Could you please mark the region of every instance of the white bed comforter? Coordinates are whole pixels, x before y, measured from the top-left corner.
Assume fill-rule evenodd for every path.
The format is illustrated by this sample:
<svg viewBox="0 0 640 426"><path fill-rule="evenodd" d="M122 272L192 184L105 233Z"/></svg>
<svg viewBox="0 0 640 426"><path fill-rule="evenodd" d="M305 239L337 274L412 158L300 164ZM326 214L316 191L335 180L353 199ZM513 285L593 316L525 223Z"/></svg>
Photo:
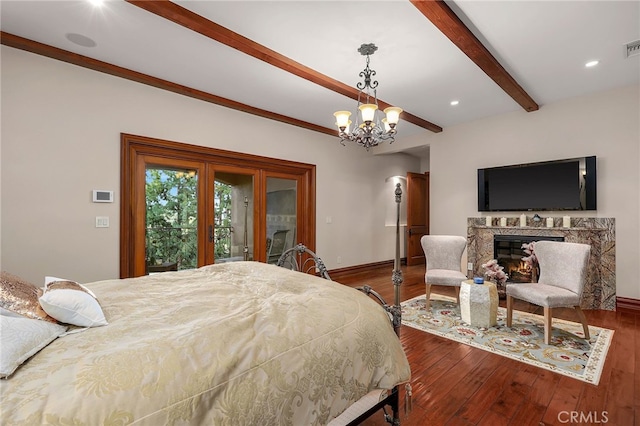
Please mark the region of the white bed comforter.
<svg viewBox="0 0 640 426"><path fill-rule="evenodd" d="M8 379L0 381L1 403L0 420L3 425L124 425L128 424L167 425L197 424L208 425L324 425L375 387L389 389L410 379L410 370L406 357L383 309L371 299L352 288L312 276L257 262L236 262L209 266L194 270L158 274L134 279L112 280L86 284L98 297L110 324L57 339L22 366Z"/></svg>

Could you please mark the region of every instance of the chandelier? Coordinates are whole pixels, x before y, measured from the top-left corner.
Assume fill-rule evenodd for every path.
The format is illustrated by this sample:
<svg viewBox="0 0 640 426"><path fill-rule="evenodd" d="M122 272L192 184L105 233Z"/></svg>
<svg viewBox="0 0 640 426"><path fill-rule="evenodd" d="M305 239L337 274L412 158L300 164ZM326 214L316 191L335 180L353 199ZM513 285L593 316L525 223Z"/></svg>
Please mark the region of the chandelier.
<svg viewBox="0 0 640 426"><path fill-rule="evenodd" d="M356 116L356 120L353 132L349 132L351 123L351 111L338 111L334 113L339 131L340 142L344 147L346 139L364 147L368 150L372 147L376 146L383 142L388 140L393 144L400 113L404 110L397 107L389 107L383 110L385 118L381 118L381 113L378 108L378 103L376 89L379 81L372 81L372 76L376 75L376 71L369 68L370 57L378 49L374 43L362 44L358 50L362 55L366 56L366 68L358 75L365 80L357 83L358 93L358 100Z"/></svg>

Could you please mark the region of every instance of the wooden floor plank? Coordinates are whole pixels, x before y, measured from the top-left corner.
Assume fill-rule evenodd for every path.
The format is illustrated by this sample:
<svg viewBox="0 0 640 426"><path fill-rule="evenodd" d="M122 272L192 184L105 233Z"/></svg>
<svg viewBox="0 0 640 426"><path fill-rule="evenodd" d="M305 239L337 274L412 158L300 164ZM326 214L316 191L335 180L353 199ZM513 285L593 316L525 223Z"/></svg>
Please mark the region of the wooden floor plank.
<svg viewBox="0 0 640 426"><path fill-rule="evenodd" d="M514 381L530 387L531 387L536 380L540 371L539 367L535 367L530 365L524 365L517 371L513 379Z"/></svg>
<svg viewBox="0 0 640 426"><path fill-rule="evenodd" d="M514 366L509 362L500 364L486 380L481 387L468 398L463 405L459 407L455 415L471 423L476 424L481 420L486 413L488 409L498 398L502 389L510 383L515 373ZM511 360L506 361L516 362Z"/></svg>
<svg viewBox="0 0 640 426"><path fill-rule="evenodd" d="M537 378L533 385L527 398L532 403L546 407L548 406L552 398L561 376L547 370L539 369Z"/></svg>
<svg viewBox="0 0 640 426"><path fill-rule="evenodd" d="M427 389L429 400L426 405L427 409L430 409L433 414L429 420L435 424L444 424L455 415L458 406L464 402L471 387L480 385L480 383L476 383L468 379L482 366L482 362L486 355L475 356L472 350L462 359L453 365L443 380L438 381L436 385ZM461 390L465 390L465 392L458 392Z"/></svg>
<svg viewBox="0 0 640 426"><path fill-rule="evenodd" d="M525 399L518 409L511 418L508 424L515 426L539 426L546 410L546 406L536 404L526 399Z"/></svg>
<svg viewBox="0 0 640 426"><path fill-rule="evenodd" d="M504 387L495 402L491 406L489 410L496 413L505 418L509 419L517 412L524 401L526 395L529 393L530 387L517 382L514 377L510 383Z"/></svg>
<svg viewBox="0 0 640 426"><path fill-rule="evenodd" d="M614 334L611 350L612 356L610 360L613 363L612 368L618 370L633 373L635 368L635 348L633 344L635 323L630 321L631 314L627 313L620 313L618 316L619 320L619 324Z"/></svg>
<svg viewBox="0 0 640 426"><path fill-rule="evenodd" d="M634 406L634 381L633 376L624 371L613 369L611 373L610 385L607 389L607 401L605 410L609 419L609 423L622 426L634 426L634 411L638 408Z"/></svg>
<svg viewBox="0 0 640 426"><path fill-rule="evenodd" d="M509 418L490 410L491 411L487 411L480 421L476 425L483 426L487 426L508 425Z"/></svg>

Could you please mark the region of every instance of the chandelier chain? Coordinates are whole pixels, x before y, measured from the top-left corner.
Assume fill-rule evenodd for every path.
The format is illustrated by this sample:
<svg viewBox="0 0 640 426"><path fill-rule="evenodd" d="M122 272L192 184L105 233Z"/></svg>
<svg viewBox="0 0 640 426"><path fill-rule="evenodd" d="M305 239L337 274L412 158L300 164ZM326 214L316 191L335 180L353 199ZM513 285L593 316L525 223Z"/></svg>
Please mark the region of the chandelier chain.
<svg viewBox="0 0 640 426"><path fill-rule="evenodd" d="M367 151L385 141L392 143L397 132L396 127L402 109L397 107L389 107L384 110L385 118L380 121L380 112L378 108L377 91L378 81L371 78L376 75L376 71L370 68L370 57L378 48L372 43L361 45L357 52L366 57L366 65L359 75L363 80L357 83L358 93L358 109L360 113L356 112L354 130L350 133L349 128L352 122L349 118L352 112L346 111L339 111L334 113L339 131L340 143L344 146L344 142L348 140L366 148Z"/></svg>
<svg viewBox="0 0 640 426"><path fill-rule="evenodd" d="M356 86L360 90L364 90L367 88L373 89L377 88L378 84L379 84L377 80L372 82L372 76L376 76L376 71L369 68L370 58L368 54L366 57L366 66L364 70L360 72L359 76L364 79L364 82L358 82Z"/></svg>

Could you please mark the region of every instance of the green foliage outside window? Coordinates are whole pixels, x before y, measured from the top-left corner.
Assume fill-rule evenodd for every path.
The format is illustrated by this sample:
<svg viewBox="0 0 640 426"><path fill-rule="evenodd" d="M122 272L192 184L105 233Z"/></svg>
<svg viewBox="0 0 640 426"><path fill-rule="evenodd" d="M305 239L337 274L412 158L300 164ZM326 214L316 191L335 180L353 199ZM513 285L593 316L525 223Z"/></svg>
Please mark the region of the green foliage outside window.
<svg viewBox="0 0 640 426"><path fill-rule="evenodd" d="M215 241L215 259L226 258L231 257L232 234L231 236L232 228L231 203L232 197L232 186L215 180L214 187L214 215L215 231L214 235Z"/></svg>
<svg viewBox="0 0 640 426"><path fill-rule="evenodd" d="M166 262L177 262L179 270L197 267L197 252L198 248L197 229L197 178L196 172L155 169L147 169L146 174L146 252L148 264L157 265ZM215 220L214 235L215 259L230 257L232 224L231 219L231 202L232 186L216 181L214 189L214 214Z"/></svg>
<svg viewBox="0 0 640 426"><path fill-rule="evenodd" d="M146 174L146 225L147 263L152 264L161 264L165 262L177 262L179 269L197 268L197 175L193 172L152 169L147 169Z"/></svg>

